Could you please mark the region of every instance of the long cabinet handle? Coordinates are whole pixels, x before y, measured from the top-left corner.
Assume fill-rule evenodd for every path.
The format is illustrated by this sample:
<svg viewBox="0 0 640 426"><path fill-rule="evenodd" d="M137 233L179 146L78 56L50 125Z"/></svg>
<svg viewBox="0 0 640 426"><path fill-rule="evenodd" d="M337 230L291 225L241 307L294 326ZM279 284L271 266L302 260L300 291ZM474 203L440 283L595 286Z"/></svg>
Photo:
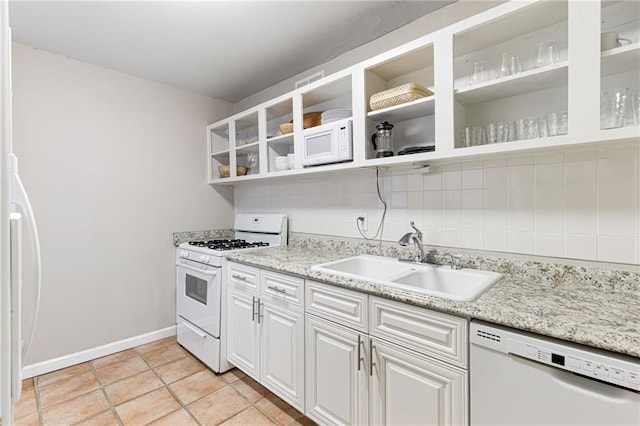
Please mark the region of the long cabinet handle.
<svg viewBox="0 0 640 426"><path fill-rule="evenodd" d="M256 297L254 296L252 296L252 322L254 322L256 318Z"/></svg>
<svg viewBox="0 0 640 426"><path fill-rule="evenodd" d="M369 372L370 376L373 376L373 364L374 366L373 358L373 349L374 351L373 339L370 338L369 343L369 366L370 370Z"/></svg>
<svg viewBox="0 0 640 426"><path fill-rule="evenodd" d="M246 281L247 279L247 277L243 275L232 274L232 278L243 281Z"/></svg>
<svg viewBox="0 0 640 426"><path fill-rule="evenodd" d="M361 363L362 359L361 354L361 338L360 334L358 334L357 351L357 357L358 367L358 371L361 371Z"/></svg>
<svg viewBox="0 0 640 426"><path fill-rule="evenodd" d="M257 300L257 312L258 324L260 324L261 320L263 317L262 308L264 304L265 303L261 303L259 297Z"/></svg>

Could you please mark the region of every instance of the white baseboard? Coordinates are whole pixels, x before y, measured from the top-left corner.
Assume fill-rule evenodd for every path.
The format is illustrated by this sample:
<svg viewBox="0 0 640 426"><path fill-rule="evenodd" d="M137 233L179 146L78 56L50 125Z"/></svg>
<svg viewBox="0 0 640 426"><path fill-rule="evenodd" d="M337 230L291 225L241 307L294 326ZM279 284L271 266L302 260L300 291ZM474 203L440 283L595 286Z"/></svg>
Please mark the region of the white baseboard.
<svg viewBox="0 0 640 426"><path fill-rule="evenodd" d="M25 366L22 373L24 379L36 376L102 357L164 338L176 335L176 326L173 326L126 339L90 349L41 362Z"/></svg>

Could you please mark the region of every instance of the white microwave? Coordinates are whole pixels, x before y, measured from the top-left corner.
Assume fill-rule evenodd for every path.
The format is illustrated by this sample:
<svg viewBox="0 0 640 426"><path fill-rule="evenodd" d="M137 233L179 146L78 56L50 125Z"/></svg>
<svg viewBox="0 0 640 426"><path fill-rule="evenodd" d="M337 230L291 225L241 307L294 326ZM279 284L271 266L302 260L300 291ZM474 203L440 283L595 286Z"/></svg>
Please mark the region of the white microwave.
<svg viewBox="0 0 640 426"><path fill-rule="evenodd" d="M353 160L352 135L352 119L343 119L307 129L303 131L303 142L302 165L305 167L349 161Z"/></svg>

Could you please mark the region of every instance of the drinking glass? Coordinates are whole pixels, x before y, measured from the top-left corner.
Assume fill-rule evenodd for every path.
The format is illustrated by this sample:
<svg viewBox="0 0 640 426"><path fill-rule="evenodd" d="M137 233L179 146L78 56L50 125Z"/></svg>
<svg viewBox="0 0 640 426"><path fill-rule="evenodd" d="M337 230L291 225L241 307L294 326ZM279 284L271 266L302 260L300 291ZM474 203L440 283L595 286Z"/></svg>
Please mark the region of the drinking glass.
<svg viewBox="0 0 640 426"><path fill-rule="evenodd" d="M556 41L551 40L545 41L538 44L534 53L533 62L533 68L539 68L557 63L559 59L558 56L558 49Z"/></svg>
<svg viewBox="0 0 640 426"><path fill-rule="evenodd" d="M472 73L469 80L469 85L472 85L484 82L488 80L488 74L486 68L486 63L482 61L477 62L473 63L472 68Z"/></svg>
<svg viewBox="0 0 640 426"><path fill-rule="evenodd" d="M638 114L638 104L637 106L638 96L630 89L626 89L626 96L625 101L623 122L623 126L634 126L639 125L637 114Z"/></svg>
<svg viewBox="0 0 640 426"><path fill-rule="evenodd" d="M512 75L511 66L511 57L510 55L506 53L502 53L500 62L498 70L496 76L496 78L500 78Z"/></svg>
<svg viewBox="0 0 640 426"><path fill-rule="evenodd" d="M614 88L603 91L601 95L601 129L617 128L622 127L624 121L627 93L627 89L618 88Z"/></svg>
<svg viewBox="0 0 640 426"><path fill-rule="evenodd" d="M517 55L511 55L507 53L502 53L500 62L498 70L496 76L498 78L504 77L516 74L521 72L521 66L519 58Z"/></svg>
<svg viewBox="0 0 640 426"><path fill-rule="evenodd" d="M514 139L517 140L522 140L526 139L526 119L522 118L514 121Z"/></svg>
<svg viewBox="0 0 640 426"><path fill-rule="evenodd" d="M508 142L514 140L514 130L513 123L509 122L498 122L496 124L497 138L497 142Z"/></svg>
<svg viewBox="0 0 640 426"><path fill-rule="evenodd" d="M488 144L498 143L498 124L496 123L489 123L486 127L485 133L486 135L486 140Z"/></svg>
<svg viewBox="0 0 640 426"><path fill-rule="evenodd" d="M538 117L531 117L525 119L524 139L535 139L540 137L540 134L538 122Z"/></svg>
<svg viewBox="0 0 640 426"><path fill-rule="evenodd" d="M486 141L483 128L479 126L472 126L470 127L465 127L464 131L463 140L465 147L476 146L482 145L486 143Z"/></svg>
<svg viewBox="0 0 640 426"><path fill-rule="evenodd" d="M540 116L542 117L538 117L538 119L539 137L544 138L549 137L548 133L546 121L546 117L544 116Z"/></svg>

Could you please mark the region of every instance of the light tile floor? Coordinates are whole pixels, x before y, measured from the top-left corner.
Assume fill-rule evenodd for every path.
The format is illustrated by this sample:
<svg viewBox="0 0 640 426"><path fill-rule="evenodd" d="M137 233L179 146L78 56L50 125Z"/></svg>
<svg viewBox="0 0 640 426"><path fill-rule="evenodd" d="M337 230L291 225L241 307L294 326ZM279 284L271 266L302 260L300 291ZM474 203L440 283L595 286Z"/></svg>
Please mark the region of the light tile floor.
<svg viewBox="0 0 640 426"><path fill-rule="evenodd" d="M15 425L168 425L173 426L196 425L313 425L314 423L249 377L236 369L220 375L214 374L207 367L176 343L175 336L23 381L23 394L15 409Z"/></svg>

